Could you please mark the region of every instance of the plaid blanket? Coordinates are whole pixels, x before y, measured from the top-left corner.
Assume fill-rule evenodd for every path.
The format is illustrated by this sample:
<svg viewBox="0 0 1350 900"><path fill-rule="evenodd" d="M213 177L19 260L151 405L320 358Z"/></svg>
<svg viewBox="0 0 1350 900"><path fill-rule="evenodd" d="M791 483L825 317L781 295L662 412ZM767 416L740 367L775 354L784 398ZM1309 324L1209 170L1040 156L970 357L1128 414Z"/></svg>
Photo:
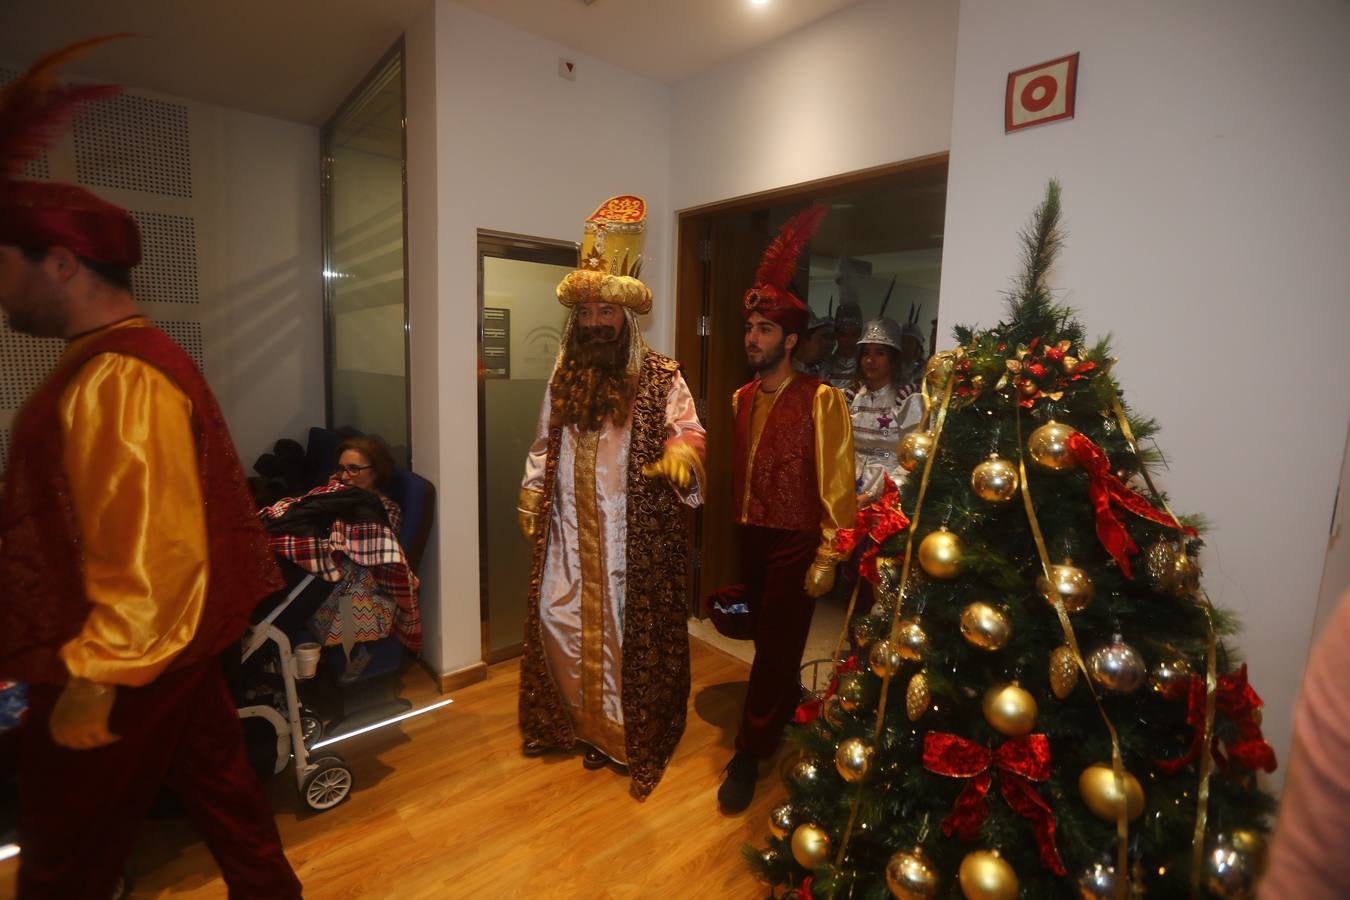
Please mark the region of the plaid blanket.
<svg viewBox="0 0 1350 900"><path fill-rule="evenodd" d="M393 633L411 652L420 652L422 642L418 596L419 581L409 566L401 545L390 527L382 523L348 523L335 518L326 538L281 533L268 536L273 552L326 581L336 583L343 578L342 561L344 557L370 570L378 587L394 601L396 606ZM319 486L302 497L286 498L259 511L259 517L265 520L279 519L292 506L307 497L350 489L338 483Z"/></svg>

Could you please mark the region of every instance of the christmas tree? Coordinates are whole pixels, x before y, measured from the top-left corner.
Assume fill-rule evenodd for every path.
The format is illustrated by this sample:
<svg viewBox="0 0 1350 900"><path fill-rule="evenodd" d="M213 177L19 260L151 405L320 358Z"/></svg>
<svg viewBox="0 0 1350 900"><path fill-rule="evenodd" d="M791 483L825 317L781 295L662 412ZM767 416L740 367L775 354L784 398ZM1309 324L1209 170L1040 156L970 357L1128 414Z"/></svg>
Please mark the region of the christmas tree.
<svg viewBox="0 0 1350 900"><path fill-rule="evenodd" d="M1025 267L1009 293L1007 319L988 331L956 327L957 349L933 357L924 378L925 418L900 447L901 464L910 472L902 487L860 512L857 528L841 537L839 550L861 549L860 569L878 588L875 608L852 621L854 653L838 657L830 687L800 709L790 736L801 750L785 773L790 796L770 814L768 845L745 849L753 869L782 896L855 898L1248 897L1259 872L1272 799L1256 786L1256 770L1274 770L1274 753L1261 736L1259 700L1227 641L1236 624L1204 595L1196 555L1203 524L1197 516L1177 518L1151 476L1162 459L1150 442L1157 425L1131 412L1114 377L1108 341L1088 345L1074 313L1053 299L1046 279L1061 243L1059 187L1052 181L1023 238Z"/></svg>

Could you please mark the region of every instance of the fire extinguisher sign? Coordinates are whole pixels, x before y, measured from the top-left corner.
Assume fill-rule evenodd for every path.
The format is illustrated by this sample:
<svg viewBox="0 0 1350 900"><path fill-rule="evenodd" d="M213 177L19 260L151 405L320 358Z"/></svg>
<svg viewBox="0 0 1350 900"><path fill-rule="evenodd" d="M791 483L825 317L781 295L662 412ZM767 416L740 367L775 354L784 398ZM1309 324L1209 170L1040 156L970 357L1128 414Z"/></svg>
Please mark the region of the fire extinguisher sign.
<svg viewBox="0 0 1350 900"><path fill-rule="evenodd" d="M1076 79L1080 54L1075 53L1012 72L1008 75L1005 105L1005 134L1034 126L1073 117L1075 112Z"/></svg>

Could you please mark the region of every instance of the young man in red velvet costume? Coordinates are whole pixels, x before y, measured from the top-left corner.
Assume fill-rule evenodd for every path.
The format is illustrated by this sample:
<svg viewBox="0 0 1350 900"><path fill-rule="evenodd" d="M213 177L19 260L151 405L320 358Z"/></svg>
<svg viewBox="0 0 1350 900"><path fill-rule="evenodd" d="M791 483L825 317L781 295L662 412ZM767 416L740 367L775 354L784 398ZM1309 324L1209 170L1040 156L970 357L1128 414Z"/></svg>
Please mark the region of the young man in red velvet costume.
<svg viewBox="0 0 1350 900"><path fill-rule="evenodd" d="M784 727L800 701L799 667L816 599L831 590L839 557L832 547L837 529L852 527L855 517L854 454L848 406L839 390L791 367L791 355L809 321L809 308L788 289L801 249L819 224L825 208L812 206L789 221L766 251L756 275L756 285L744 294L745 351L756 378L733 394L735 419L733 477L735 520L742 533L745 604L749 607L755 654L736 749L719 792L719 804L726 814L744 811L753 796L760 761L773 755Z"/></svg>
<svg viewBox="0 0 1350 900"><path fill-rule="evenodd" d="M163 784L174 790L221 866L232 898L296 898L302 890L284 855L269 805L247 760L241 726L220 669L219 654L239 638L257 601L281 585L223 419L204 380L186 353L139 315L130 291L130 270L140 261L140 231L129 213L76 186L14 179L24 162L40 154L51 127L80 101L108 95L110 89L60 86L54 72L79 46L41 60L0 95L0 306L16 331L68 342L56 368L32 393L14 419L0 520L0 677L29 683L29 707L19 735L19 897L106 899L115 896L138 827Z"/></svg>

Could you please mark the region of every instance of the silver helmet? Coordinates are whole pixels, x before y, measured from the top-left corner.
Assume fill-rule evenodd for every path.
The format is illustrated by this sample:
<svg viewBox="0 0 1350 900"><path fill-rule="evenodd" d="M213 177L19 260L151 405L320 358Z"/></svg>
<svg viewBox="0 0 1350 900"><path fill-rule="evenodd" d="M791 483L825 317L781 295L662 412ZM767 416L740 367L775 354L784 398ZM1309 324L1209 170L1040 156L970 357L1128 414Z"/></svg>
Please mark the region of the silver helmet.
<svg viewBox="0 0 1350 900"><path fill-rule="evenodd" d="M899 351L901 347L902 328L894 319L883 317L866 322L864 326L858 345L874 344L887 346Z"/></svg>

